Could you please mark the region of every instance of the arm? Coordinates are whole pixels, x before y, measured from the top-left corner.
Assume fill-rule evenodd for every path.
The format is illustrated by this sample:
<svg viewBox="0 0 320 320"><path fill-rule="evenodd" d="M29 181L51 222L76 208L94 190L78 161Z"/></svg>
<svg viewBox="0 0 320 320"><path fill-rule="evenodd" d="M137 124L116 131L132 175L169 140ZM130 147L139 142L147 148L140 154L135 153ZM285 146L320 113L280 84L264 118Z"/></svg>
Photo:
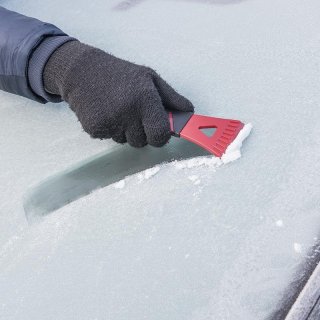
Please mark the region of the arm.
<svg viewBox="0 0 320 320"><path fill-rule="evenodd" d="M36 49L42 44L44 40L50 38L53 40L49 48L41 56L43 66L53 51L66 42L73 39L68 37L65 33L56 27L50 24L42 22L36 19L27 17L8 10L0 6L0 89L12 93L19 95L44 103L49 101L38 95L32 89L28 77L28 66L30 58ZM41 69L39 64L39 72L35 76L41 79Z"/></svg>
<svg viewBox="0 0 320 320"><path fill-rule="evenodd" d="M169 121L166 108L182 111L193 112L193 105L187 99L180 95L170 86L152 69L117 58L99 49L86 45L75 39L68 36L55 26L12 12L0 7L0 89L23 96L44 103L49 101L54 102L66 101L77 116L84 130L94 138L105 139L110 138L119 143L127 143L138 148L148 144L158 147L162 146L169 140L171 135Z"/></svg>

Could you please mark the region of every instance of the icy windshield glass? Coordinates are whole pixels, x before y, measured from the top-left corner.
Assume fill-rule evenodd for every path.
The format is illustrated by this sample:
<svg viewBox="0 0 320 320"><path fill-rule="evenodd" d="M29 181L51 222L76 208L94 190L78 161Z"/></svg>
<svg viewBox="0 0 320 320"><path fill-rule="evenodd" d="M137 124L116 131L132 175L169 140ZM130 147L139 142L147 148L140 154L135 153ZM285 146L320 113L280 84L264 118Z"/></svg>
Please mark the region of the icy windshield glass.
<svg viewBox="0 0 320 320"><path fill-rule="evenodd" d="M317 122L320 115L319 52L319 1L302 2L297 0L190 1L175 0L115 1L48 1L0 0L0 6L53 23L70 35L124 59L152 67L181 93L193 102L197 113L219 117L240 119L255 126L242 149L242 158L221 166L212 158L199 158L167 164L161 164L100 189L60 209L40 222L28 226L22 206L22 198L30 186L91 156L95 157L121 147L110 141L95 141L85 134L73 113L64 103L43 105L0 91L1 198L0 213L0 314L5 319L193 319L264 320L273 315L291 283L299 280L314 253L313 247L319 237L320 145L320 127Z"/></svg>

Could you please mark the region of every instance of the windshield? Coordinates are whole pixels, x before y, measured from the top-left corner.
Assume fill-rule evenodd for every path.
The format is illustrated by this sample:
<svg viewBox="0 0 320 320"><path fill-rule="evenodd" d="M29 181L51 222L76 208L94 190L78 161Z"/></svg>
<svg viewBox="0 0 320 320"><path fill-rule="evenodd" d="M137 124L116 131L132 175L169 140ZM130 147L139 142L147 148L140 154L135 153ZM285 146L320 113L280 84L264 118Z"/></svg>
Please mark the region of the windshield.
<svg viewBox="0 0 320 320"><path fill-rule="evenodd" d="M71 35L122 58L154 68L171 84L194 103L197 113L226 118L237 118L255 127L242 148L242 159L217 167L214 161L191 160L158 165L149 171L130 176L119 182L96 191L60 209L37 224L28 226L22 207L22 198L28 188L47 177L64 169L75 166L77 162L115 148L113 141L93 141L82 130L73 113L64 103L42 105L0 91L1 198L0 213L0 311L4 319L185 319L189 320L222 319L264 320L286 309L296 297L314 265L315 247L319 237L320 145L320 127L317 121L320 115L319 52L319 1L302 2L297 0L200 1L148 0L126 5L121 1L61 1L47 2L12 0L0 3L9 9L53 23Z"/></svg>

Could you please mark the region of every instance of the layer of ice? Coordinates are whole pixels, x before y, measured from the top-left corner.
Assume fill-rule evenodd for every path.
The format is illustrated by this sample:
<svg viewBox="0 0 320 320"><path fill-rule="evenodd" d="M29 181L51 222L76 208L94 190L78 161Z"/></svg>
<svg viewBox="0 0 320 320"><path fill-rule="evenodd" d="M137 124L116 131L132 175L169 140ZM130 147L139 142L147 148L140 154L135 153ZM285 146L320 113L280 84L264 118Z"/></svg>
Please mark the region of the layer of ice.
<svg viewBox="0 0 320 320"><path fill-rule="evenodd" d="M255 129L242 148L243 158L224 166L214 157L203 157L163 166L158 173L140 182L137 176L125 178L125 187L118 189L112 186L99 190L63 208L37 225L27 226L20 200L28 186L83 159L114 146L112 141L94 141L81 131L79 122L66 105L43 105L0 92L0 318L11 320L70 319L138 319L163 320L172 319L195 320L223 319L232 320L266 320L303 262L310 259L310 248L319 236L320 146L320 128L317 120L320 115L320 93L319 70L320 38L319 1L281 0L224 1L227 5L214 5L222 1L145 0L125 10L113 9L123 1L86 1L0 0L7 7L55 24L73 36L131 61L153 67L170 83L193 102L198 113L253 122ZM194 185L189 176L197 176L201 183ZM295 252L294 243L301 244L301 253ZM281 229L274 223L280 219L285 223Z"/></svg>

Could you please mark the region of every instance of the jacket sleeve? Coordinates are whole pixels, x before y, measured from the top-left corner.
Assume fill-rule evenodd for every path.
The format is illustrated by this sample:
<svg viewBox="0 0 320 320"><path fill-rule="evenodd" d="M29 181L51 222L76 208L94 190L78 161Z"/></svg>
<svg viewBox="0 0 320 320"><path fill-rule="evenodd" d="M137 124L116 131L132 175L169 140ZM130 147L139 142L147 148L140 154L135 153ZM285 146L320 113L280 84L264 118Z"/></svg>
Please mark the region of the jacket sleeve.
<svg viewBox="0 0 320 320"><path fill-rule="evenodd" d="M0 6L0 89L15 94L43 103L50 101L56 102L60 101L60 97L50 95L45 93L42 81L42 71L51 54L60 46L68 41L74 40L54 25L40 21L36 19L24 16L18 13L10 11Z"/></svg>

